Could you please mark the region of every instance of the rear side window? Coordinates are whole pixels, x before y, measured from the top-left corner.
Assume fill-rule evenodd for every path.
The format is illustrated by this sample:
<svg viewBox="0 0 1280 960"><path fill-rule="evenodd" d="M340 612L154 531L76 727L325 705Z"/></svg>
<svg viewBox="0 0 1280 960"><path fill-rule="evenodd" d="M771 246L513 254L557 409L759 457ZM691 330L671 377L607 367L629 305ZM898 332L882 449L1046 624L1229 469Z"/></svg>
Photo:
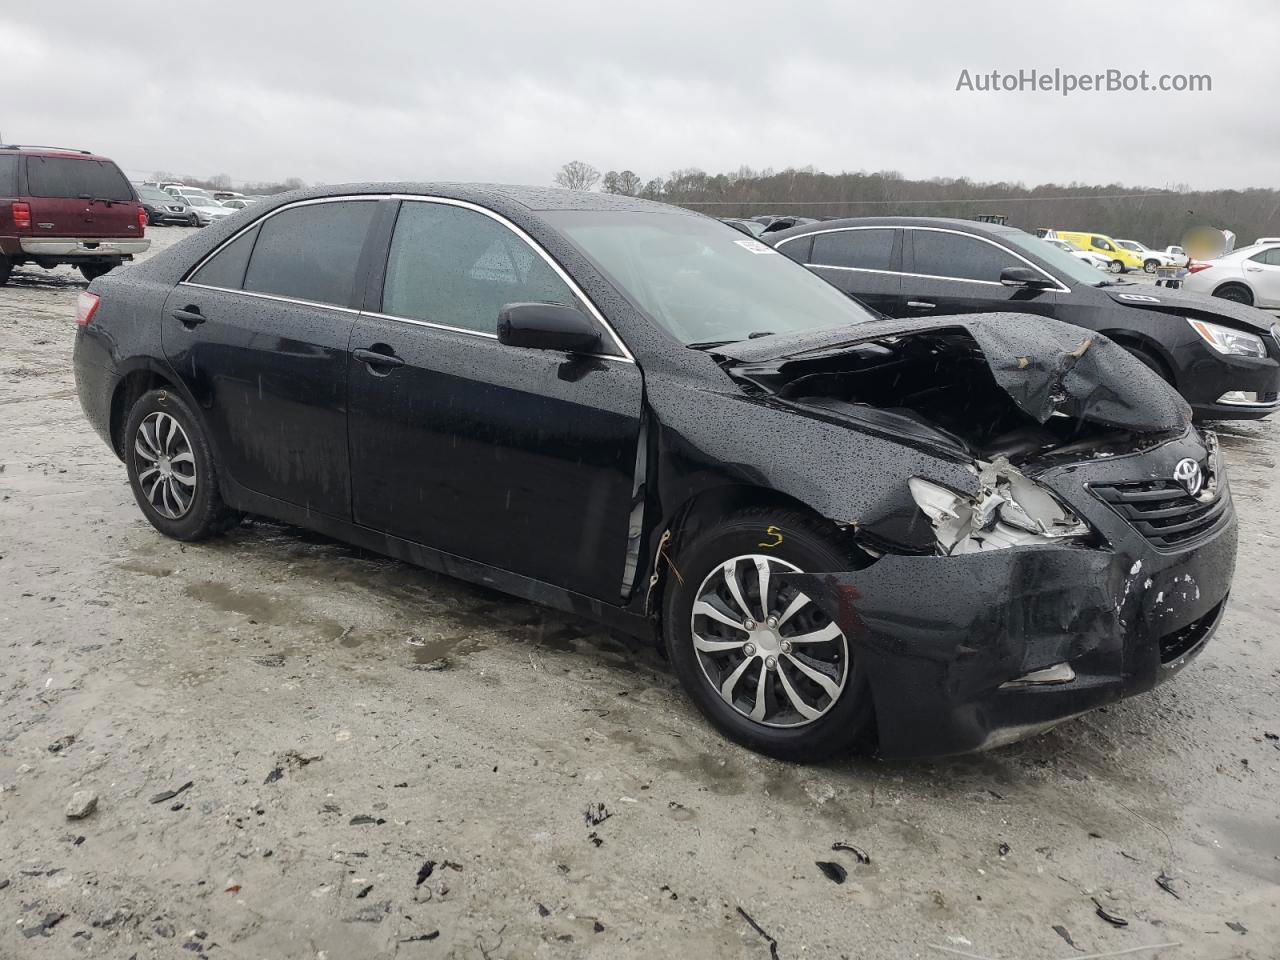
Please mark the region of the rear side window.
<svg viewBox="0 0 1280 960"><path fill-rule="evenodd" d="M51 198L77 198L84 197L125 202L134 200L133 190L121 171L111 161L68 157L27 156L27 181L29 194L36 197Z"/></svg>
<svg viewBox="0 0 1280 960"><path fill-rule="evenodd" d="M892 229L859 229L815 234L810 262L815 265L886 271L891 270L894 233Z"/></svg>
<svg viewBox="0 0 1280 960"><path fill-rule="evenodd" d="M1026 265L1003 249L979 239L964 235L917 229L912 231L914 250L914 273L956 279L998 283L1003 268Z"/></svg>
<svg viewBox="0 0 1280 960"><path fill-rule="evenodd" d="M382 309L384 313L473 331L494 333L501 307L513 302L552 302L580 306L567 285L527 243L502 224L476 211L437 203L405 202L401 208L393 234L384 286Z"/></svg>
<svg viewBox="0 0 1280 960"><path fill-rule="evenodd" d="M1280 247L1263 251L1249 258L1250 260L1267 265L1280 266Z"/></svg>
<svg viewBox="0 0 1280 960"><path fill-rule="evenodd" d="M243 289L247 291L340 306L351 306L357 265L377 203L370 201L339 201L299 206L287 209L263 221L245 273Z"/></svg>
<svg viewBox="0 0 1280 960"><path fill-rule="evenodd" d="M12 197L17 195L17 178L18 156L14 154L0 154L0 196Z"/></svg>
<svg viewBox="0 0 1280 960"><path fill-rule="evenodd" d="M248 263L259 229L255 226L221 249L216 255L197 270L187 281L194 283L233 290L238 290L242 288Z"/></svg>

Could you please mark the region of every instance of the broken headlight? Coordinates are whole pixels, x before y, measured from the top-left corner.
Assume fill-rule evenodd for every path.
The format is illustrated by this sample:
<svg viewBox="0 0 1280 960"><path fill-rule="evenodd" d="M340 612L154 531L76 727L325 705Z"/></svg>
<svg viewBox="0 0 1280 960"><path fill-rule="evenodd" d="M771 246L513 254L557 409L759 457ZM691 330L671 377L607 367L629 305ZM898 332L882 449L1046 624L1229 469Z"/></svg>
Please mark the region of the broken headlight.
<svg viewBox="0 0 1280 960"><path fill-rule="evenodd" d="M1001 457L992 462L978 461L980 491L974 498L917 477L908 481L910 491L917 504L933 524L940 553L944 555L962 554L1029 544L1069 541L1085 538L1090 534L1090 528L1046 489L1025 476Z"/></svg>
<svg viewBox="0 0 1280 960"><path fill-rule="evenodd" d="M1266 358L1267 352L1263 340L1257 335L1227 327L1198 320L1187 318L1189 324L1213 349L1222 354Z"/></svg>

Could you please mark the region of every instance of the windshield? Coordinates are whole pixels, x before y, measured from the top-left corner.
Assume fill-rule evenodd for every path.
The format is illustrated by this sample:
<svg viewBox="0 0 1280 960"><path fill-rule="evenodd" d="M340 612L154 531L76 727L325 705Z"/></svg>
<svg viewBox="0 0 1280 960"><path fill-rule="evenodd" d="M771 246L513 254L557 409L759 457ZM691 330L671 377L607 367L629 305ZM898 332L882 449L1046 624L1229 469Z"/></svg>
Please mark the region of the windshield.
<svg viewBox="0 0 1280 960"><path fill-rule="evenodd" d="M1001 239L1022 250L1038 258L1067 281L1092 286L1105 286L1111 283L1103 273L1089 263L1058 247L1053 242L1019 231L1001 235Z"/></svg>
<svg viewBox="0 0 1280 960"><path fill-rule="evenodd" d="M869 321L878 317L805 268L728 225L699 216L676 213L593 211L551 211L542 215L560 229L625 295L683 344L703 346L734 342L768 334L789 334L828 329Z"/></svg>
<svg viewBox="0 0 1280 960"><path fill-rule="evenodd" d="M1141 253L1146 249L1140 244L1134 241L1124 240L1115 240L1117 245L1132 252Z"/></svg>

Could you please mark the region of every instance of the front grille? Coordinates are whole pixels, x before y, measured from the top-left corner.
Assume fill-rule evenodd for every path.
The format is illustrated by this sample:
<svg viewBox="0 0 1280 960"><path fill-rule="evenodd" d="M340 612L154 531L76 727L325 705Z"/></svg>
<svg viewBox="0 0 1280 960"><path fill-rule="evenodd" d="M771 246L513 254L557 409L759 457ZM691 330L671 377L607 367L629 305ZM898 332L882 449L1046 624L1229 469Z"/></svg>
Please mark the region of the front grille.
<svg viewBox="0 0 1280 960"><path fill-rule="evenodd" d="M1161 663L1167 664L1187 654L1202 642L1217 619L1225 602L1225 599L1203 616L1180 629L1162 636L1159 641Z"/></svg>
<svg viewBox="0 0 1280 960"><path fill-rule="evenodd" d="M1179 482L1171 480L1149 480L1111 485L1093 485L1092 490L1155 546L1168 548L1181 546L1210 535L1230 520L1230 497L1223 487L1203 499L1189 495Z"/></svg>

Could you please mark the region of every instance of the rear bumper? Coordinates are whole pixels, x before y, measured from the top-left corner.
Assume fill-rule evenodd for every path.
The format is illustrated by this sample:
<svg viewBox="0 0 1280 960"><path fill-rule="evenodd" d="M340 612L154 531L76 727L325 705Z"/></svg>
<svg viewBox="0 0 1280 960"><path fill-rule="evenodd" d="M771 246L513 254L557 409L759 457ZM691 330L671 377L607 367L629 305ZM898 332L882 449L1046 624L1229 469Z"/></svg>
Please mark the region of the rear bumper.
<svg viewBox="0 0 1280 960"><path fill-rule="evenodd" d="M1210 534L1179 549L1158 548L1094 494L1089 485L1165 474L1183 456L1203 455L1205 448L1187 437L1147 453L1057 468L1040 477L1105 538L1102 546L1034 545L951 557L887 555L860 571L793 575L795 585L817 601L840 626L866 667L875 705L882 753L887 756L937 756L990 748L1024 737L1096 708L1151 689L1172 677L1202 651L1223 617L1236 559L1237 523L1232 509ZM1065 682L1009 686L1021 677L1064 664L1072 668Z"/></svg>
<svg viewBox="0 0 1280 960"><path fill-rule="evenodd" d="M150 240L143 238L20 238L21 252L32 257L47 257L56 258L73 257L81 259L102 257L113 258L130 257L144 252L150 247Z"/></svg>

